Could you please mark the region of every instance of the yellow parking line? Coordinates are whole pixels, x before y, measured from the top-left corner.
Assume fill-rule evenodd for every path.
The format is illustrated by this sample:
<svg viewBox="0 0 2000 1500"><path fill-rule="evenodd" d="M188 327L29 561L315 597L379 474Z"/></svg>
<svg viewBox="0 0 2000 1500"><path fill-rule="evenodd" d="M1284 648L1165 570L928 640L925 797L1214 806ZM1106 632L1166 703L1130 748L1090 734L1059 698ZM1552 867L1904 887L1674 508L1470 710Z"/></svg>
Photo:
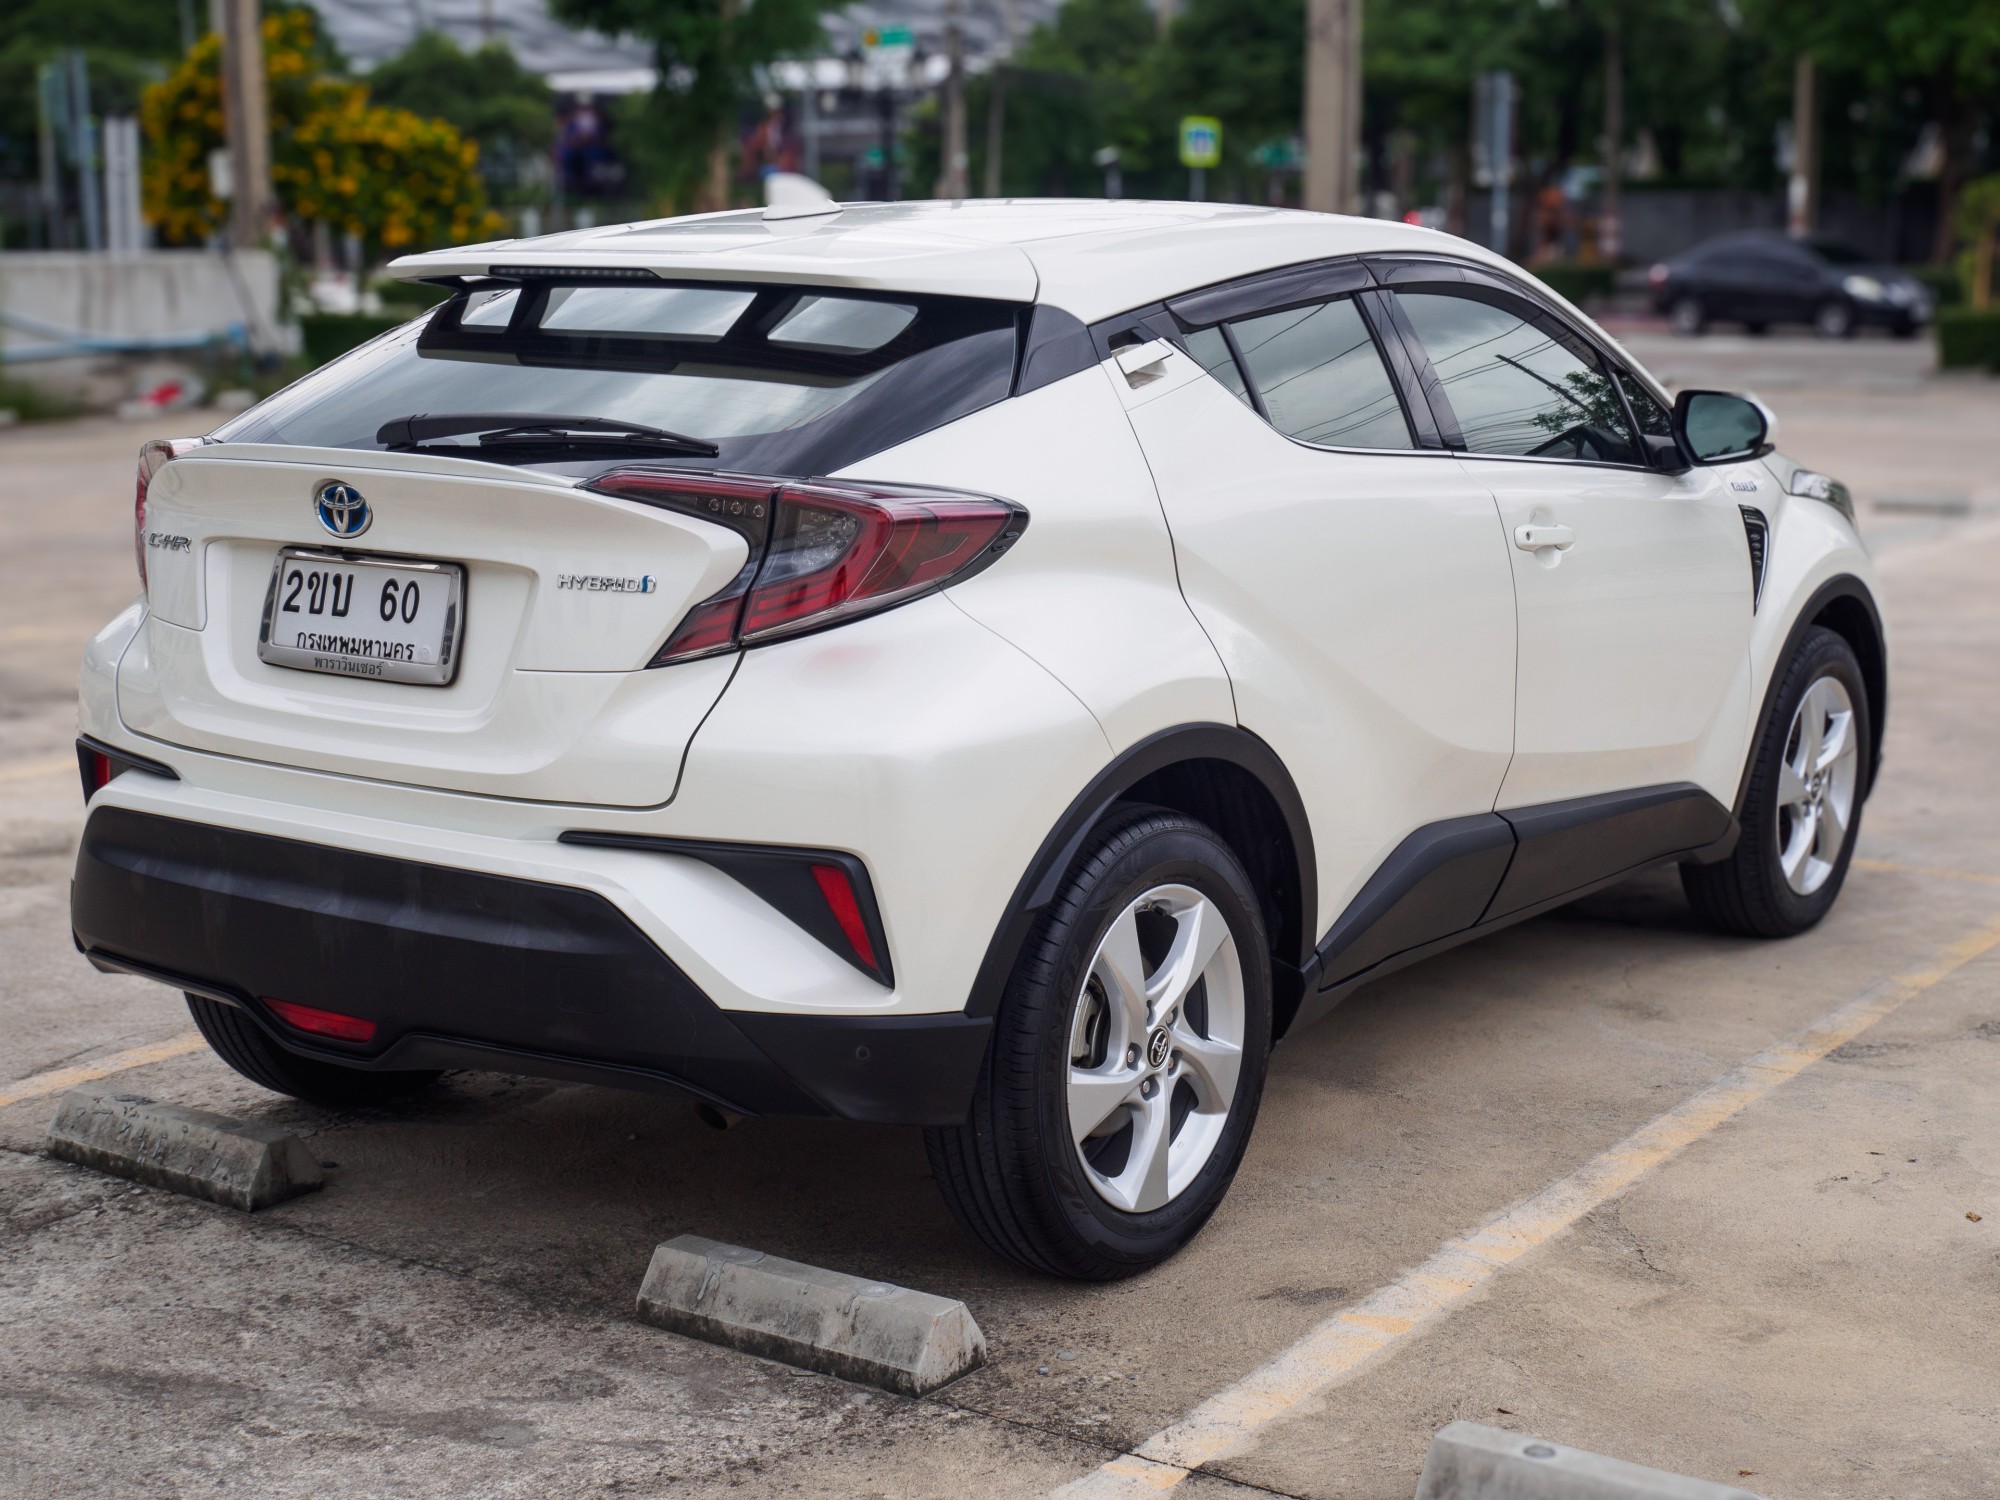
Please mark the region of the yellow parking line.
<svg viewBox="0 0 2000 1500"><path fill-rule="evenodd" d="M207 1046L199 1031L189 1031L164 1040L113 1054L94 1063L53 1069L5 1086L0 1095L0 1108L58 1092L121 1072L195 1052Z"/></svg>
<svg viewBox="0 0 2000 1500"><path fill-rule="evenodd" d="M2000 875L1928 866L1914 866L1892 861L1856 857L1851 860L1852 866L1873 872L1906 874L1949 879L1982 884L2000 885Z"/></svg>
<svg viewBox="0 0 2000 1500"><path fill-rule="evenodd" d="M1587 1163L1448 1243L1420 1266L1328 1319L1278 1355L1129 1452L1057 1492L1065 1500L1097 1500L1155 1493L1173 1488L1198 1467L1241 1450L1267 1425L1346 1378L1368 1361L1441 1320L1510 1263L1570 1227L1661 1163L1999 943L2000 917L1956 942L1928 966L1873 986L1763 1051Z"/></svg>
<svg viewBox="0 0 2000 1500"><path fill-rule="evenodd" d="M52 775L60 771L67 771L72 775L76 774L77 762L73 755L0 767L0 782L8 782L33 779Z"/></svg>

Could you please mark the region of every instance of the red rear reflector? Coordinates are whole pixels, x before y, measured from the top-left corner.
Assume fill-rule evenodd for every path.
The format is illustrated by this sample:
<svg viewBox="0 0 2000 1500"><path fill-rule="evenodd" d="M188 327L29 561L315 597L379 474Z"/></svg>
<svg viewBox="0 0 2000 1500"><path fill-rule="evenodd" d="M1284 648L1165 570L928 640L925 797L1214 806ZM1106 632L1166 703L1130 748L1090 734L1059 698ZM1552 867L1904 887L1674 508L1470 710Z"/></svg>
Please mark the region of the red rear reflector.
<svg viewBox="0 0 2000 1500"><path fill-rule="evenodd" d="M375 1021L268 998L263 1002L281 1020L296 1030L348 1042L365 1043L371 1040L378 1028Z"/></svg>
<svg viewBox="0 0 2000 1500"><path fill-rule="evenodd" d="M116 776L116 769L110 757L101 752L86 749L84 753L89 783L85 798L104 788Z"/></svg>
<svg viewBox="0 0 2000 1500"><path fill-rule="evenodd" d="M838 866L825 864L813 864L810 869L823 897L855 954L867 968L880 972L880 967L847 872Z"/></svg>

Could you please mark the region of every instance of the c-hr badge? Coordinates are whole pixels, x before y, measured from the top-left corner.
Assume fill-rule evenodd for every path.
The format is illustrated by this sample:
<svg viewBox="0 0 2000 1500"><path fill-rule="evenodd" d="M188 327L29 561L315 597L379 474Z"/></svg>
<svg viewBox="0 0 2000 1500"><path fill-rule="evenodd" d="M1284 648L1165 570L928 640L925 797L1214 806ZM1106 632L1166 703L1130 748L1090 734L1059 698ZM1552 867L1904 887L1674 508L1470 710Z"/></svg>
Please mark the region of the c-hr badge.
<svg viewBox="0 0 2000 1500"><path fill-rule="evenodd" d="M372 511L364 496L352 486L340 481L329 480L320 484L314 494L315 511L322 526L333 537L343 540L355 538L367 531L372 521Z"/></svg>

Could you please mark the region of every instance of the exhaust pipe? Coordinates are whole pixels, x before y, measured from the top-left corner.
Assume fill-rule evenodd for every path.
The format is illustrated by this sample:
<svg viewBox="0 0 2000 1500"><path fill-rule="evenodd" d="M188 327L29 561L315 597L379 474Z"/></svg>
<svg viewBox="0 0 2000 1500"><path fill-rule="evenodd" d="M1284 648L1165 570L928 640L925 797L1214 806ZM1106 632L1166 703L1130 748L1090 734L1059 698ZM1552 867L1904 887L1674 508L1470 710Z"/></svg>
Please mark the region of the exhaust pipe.
<svg viewBox="0 0 2000 1500"><path fill-rule="evenodd" d="M697 1101L693 1107L694 1113L703 1123L718 1131L727 1131L742 1122L746 1117L706 1101Z"/></svg>

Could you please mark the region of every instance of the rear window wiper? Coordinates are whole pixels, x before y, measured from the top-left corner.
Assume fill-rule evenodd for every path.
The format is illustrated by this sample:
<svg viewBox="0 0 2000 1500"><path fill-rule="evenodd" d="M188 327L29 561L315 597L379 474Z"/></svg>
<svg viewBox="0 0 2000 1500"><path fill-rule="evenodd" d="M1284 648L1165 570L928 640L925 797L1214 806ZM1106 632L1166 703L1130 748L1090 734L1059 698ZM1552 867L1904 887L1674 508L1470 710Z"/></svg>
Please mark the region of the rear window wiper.
<svg viewBox="0 0 2000 1500"><path fill-rule="evenodd" d="M625 444L659 448L694 456L716 457L720 448L711 441L639 423L599 418L526 413L424 413L389 421L380 426L375 439L386 448L418 448L434 439L478 433L480 445L541 447L570 445Z"/></svg>

